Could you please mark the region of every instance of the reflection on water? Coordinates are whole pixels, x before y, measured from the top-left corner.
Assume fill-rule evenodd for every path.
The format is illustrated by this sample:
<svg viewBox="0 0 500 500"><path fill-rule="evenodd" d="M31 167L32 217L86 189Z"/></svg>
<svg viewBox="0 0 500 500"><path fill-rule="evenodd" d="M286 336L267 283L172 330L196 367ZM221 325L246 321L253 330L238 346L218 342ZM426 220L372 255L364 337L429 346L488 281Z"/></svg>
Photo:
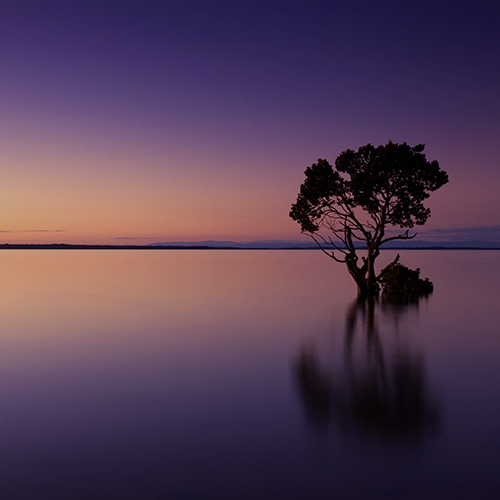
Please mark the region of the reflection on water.
<svg viewBox="0 0 500 500"><path fill-rule="evenodd" d="M439 408L436 398L432 396L426 382L423 355L410 344L409 340L400 330L401 320L404 316L418 311L418 299L405 304L390 301L383 297L381 304L377 300L355 301L347 310L343 340L343 351L341 359L333 353L326 353L327 361L322 360L318 346L303 346L294 364L296 380L308 419L314 425L325 426L334 421L343 431L380 438L387 443L409 443L422 438L431 431L435 430L439 415ZM333 349L331 344L325 349Z"/></svg>
<svg viewBox="0 0 500 500"><path fill-rule="evenodd" d="M140 500L144 499L225 500L427 499L444 500L497 500L500 496L498 423L500 419L500 334L498 318L500 252L406 251L403 261L411 267L419 267L436 283L430 300L411 304L351 304L356 288L342 266L326 266L320 251L2 251L0 261L0 500ZM390 261L395 257L388 252L380 257Z"/></svg>

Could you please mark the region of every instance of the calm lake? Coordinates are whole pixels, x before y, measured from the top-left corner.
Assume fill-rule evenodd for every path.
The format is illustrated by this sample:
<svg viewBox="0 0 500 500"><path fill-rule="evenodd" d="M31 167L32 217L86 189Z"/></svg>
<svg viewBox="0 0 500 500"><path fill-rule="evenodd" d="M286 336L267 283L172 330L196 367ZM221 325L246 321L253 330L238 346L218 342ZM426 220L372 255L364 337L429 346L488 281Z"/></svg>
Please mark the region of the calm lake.
<svg viewBox="0 0 500 500"><path fill-rule="evenodd" d="M114 500L216 500L428 499L479 500L500 498L500 251L400 251L402 263L420 270L435 283L435 293L417 304L399 305L376 302L373 307L356 305L355 287L345 268L317 251L193 251L5 250L0 253L1 284L0 389L0 498L10 500ZM381 252L380 267L395 258L395 250Z"/></svg>

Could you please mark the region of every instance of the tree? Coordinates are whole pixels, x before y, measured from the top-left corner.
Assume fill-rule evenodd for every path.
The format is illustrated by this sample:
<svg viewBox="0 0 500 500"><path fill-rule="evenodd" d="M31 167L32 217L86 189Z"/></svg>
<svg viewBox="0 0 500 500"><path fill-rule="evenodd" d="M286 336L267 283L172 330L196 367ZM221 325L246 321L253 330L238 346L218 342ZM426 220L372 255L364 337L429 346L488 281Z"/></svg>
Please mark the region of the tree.
<svg viewBox="0 0 500 500"><path fill-rule="evenodd" d="M312 238L323 252L336 261L345 263L358 288L358 295L364 296L379 292L379 281L384 271L376 276L374 264L380 252L380 246L392 240L406 240L414 238L416 234L409 235L409 229L425 223L430 215L430 209L423 204L430 194L448 182L447 172L441 170L437 161L427 162L423 144L412 147L405 143L397 144L390 141L387 145L375 147L370 144L359 148L357 152L349 149L337 156L334 169L326 160L320 159L305 171L306 178L300 188L296 203L291 206L290 217L300 223L302 232ZM357 253L360 241L364 243L367 255L361 257L362 264L358 265L359 259ZM396 235L387 234L388 227L397 227L407 231Z"/></svg>

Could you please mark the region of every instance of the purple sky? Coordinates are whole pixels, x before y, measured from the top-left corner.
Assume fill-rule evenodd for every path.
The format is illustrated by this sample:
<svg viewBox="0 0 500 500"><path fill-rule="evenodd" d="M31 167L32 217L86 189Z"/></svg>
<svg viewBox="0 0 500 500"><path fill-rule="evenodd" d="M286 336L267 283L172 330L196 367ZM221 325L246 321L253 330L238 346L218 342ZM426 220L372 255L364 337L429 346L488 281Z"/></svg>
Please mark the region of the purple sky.
<svg viewBox="0 0 500 500"><path fill-rule="evenodd" d="M241 240L300 237L300 227L287 216L307 167L321 157L333 162L341 151L370 143L377 145L392 142L425 143L428 160L438 160L451 182L430 197L432 216L425 228L428 237L499 232L500 144L500 6L499 2L361 2L37 2L0 2L0 167L2 174L0 205L0 242L118 243L120 238L137 238L137 242L216 239Z"/></svg>

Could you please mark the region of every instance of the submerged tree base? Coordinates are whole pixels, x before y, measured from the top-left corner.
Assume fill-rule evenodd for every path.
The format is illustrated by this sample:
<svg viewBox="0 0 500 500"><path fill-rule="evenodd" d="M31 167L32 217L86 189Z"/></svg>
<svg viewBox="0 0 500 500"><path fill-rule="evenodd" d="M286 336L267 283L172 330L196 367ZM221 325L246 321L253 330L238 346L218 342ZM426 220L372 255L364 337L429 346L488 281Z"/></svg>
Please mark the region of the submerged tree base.
<svg viewBox="0 0 500 500"><path fill-rule="evenodd" d="M412 302L428 295L433 292L433 283L427 278L424 279L420 278L420 269L411 269L399 263L399 253L392 262L382 269L379 275L370 280L362 276L357 275L349 269L350 273L355 279L358 289L358 300L362 302L367 299L370 300L378 297L381 290L384 302L403 303Z"/></svg>

